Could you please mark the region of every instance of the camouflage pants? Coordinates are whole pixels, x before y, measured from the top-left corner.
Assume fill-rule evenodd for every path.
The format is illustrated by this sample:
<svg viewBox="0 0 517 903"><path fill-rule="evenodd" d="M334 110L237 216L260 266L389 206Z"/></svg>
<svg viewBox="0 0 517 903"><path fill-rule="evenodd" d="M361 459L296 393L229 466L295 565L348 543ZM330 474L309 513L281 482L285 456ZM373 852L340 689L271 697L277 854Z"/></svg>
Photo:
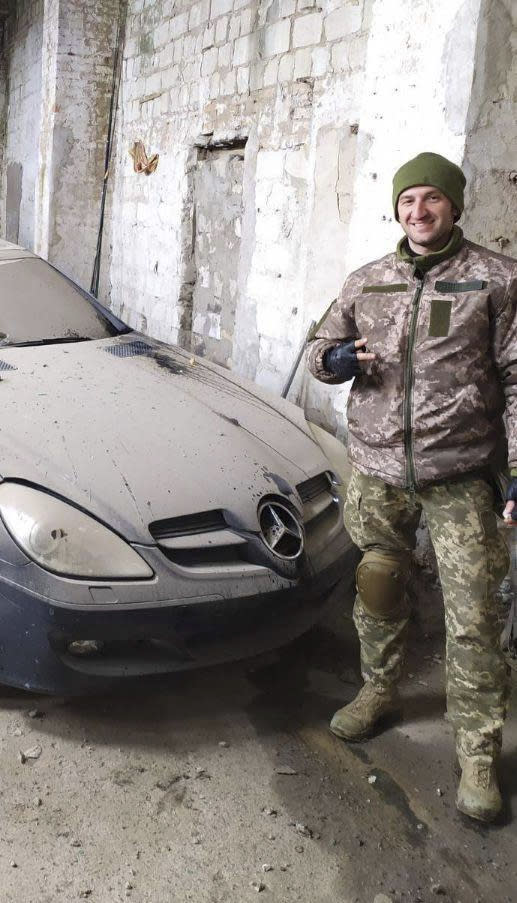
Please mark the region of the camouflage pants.
<svg viewBox="0 0 517 903"><path fill-rule="evenodd" d="M507 669L499 645L500 624L494 594L509 567L508 550L498 530L491 487L482 479L472 476L432 485L412 493L353 470L345 506L345 523L353 540L363 551L406 552L414 548L417 528L423 508L436 555L444 599L446 628L447 713L464 748L490 751L499 748L508 697ZM409 613L408 601L404 600L400 612L392 619L375 617L368 613L358 594L354 609L354 621L360 637L362 676L380 686L395 683L401 675Z"/></svg>

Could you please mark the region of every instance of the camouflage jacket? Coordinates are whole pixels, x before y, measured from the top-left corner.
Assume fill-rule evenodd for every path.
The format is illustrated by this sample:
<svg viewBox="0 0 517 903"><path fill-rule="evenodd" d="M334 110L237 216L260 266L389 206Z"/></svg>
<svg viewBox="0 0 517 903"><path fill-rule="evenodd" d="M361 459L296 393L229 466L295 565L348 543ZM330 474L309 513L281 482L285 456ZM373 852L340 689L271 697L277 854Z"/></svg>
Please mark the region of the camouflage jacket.
<svg viewBox="0 0 517 903"><path fill-rule="evenodd" d="M349 457L358 469L400 487L416 487L483 468L489 462L504 432L503 419L505 407L510 467L517 467L517 261L465 240L457 253L432 267L422 277L411 262L400 259L394 252L359 269L348 277L340 294L314 330L309 349L309 367L315 378L328 383L341 382L323 367L324 353L340 341L368 337L368 349L377 356L354 380L348 401Z"/></svg>

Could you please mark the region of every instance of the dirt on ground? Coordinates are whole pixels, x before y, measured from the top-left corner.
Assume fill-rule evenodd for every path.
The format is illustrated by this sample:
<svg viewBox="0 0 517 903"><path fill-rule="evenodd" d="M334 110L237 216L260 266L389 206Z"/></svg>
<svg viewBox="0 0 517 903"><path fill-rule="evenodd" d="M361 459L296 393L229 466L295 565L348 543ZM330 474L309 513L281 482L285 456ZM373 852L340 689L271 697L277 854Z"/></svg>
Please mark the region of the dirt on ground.
<svg viewBox="0 0 517 903"><path fill-rule="evenodd" d="M59 901L158 903L241 903L257 899L282 903L431 903L441 899L458 903L510 903L516 899L517 797L517 718L509 719L500 771L507 807L497 825L486 827L460 816L454 805L456 783L452 730L444 718L444 656L439 597L424 576L403 688L405 718L363 744L344 744L327 731L332 711L354 696L360 684L357 643L351 621L351 600L337 597L338 611L330 620L275 656L186 674L132 683L122 693L79 699L43 697L5 688L0 691L1 819L0 834L0 903L55 903Z"/></svg>

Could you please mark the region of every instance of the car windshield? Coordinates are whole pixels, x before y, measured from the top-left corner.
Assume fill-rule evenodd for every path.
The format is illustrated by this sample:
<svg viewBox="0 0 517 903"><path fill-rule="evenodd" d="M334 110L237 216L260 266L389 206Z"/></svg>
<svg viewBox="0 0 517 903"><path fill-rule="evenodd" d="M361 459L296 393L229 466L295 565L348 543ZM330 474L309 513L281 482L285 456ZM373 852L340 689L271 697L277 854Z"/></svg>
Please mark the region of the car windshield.
<svg viewBox="0 0 517 903"><path fill-rule="evenodd" d="M1 346L43 344L102 339L130 330L91 296L49 264L38 258L21 258L12 260L0 261L0 342Z"/></svg>

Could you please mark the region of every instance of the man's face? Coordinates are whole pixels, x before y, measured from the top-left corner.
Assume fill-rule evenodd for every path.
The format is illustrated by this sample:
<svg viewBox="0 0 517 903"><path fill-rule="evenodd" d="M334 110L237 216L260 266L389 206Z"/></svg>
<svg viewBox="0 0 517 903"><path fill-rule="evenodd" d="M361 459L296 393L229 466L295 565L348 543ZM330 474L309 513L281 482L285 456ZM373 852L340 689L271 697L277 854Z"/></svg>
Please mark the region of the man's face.
<svg viewBox="0 0 517 903"><path fill-rule="evenodd" d="M411 249L418 254L424 254L442 249L447 242L453 227L456 211L452 203L439 189L428 186L416 186L403 191L398 198L397 210L400 223L407 236Z"/></svg>

